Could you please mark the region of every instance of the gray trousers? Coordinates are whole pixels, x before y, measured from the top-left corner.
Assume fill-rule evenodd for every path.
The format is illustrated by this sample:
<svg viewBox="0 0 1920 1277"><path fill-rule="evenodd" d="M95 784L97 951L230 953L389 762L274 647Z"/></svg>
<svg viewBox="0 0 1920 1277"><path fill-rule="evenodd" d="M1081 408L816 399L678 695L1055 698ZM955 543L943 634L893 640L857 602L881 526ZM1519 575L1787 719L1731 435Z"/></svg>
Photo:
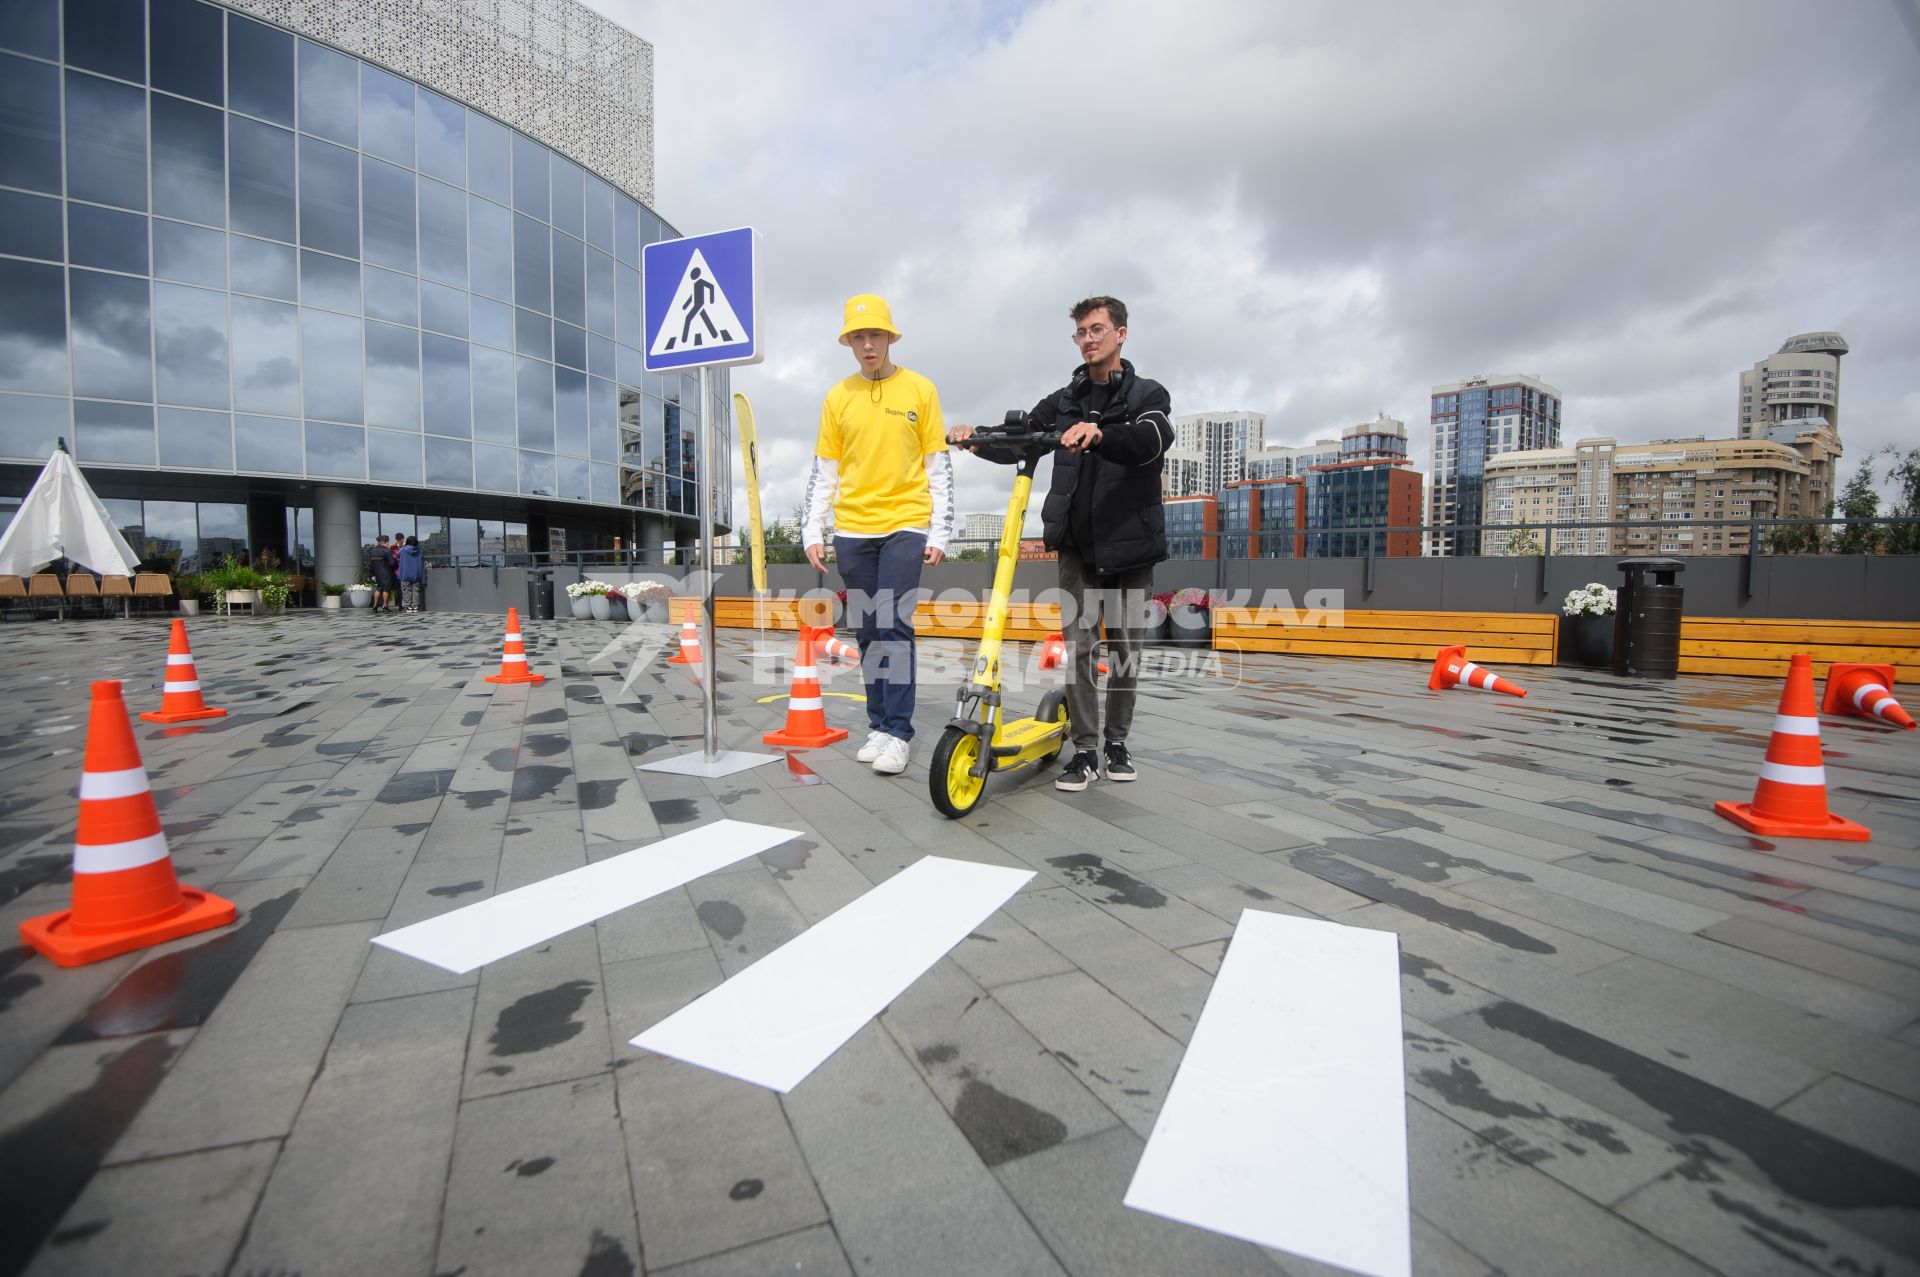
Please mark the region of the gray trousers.
<svg viewBox="0 0 1920 1277"><path fill-rule="evenodd" d="M1104 619L1110 669L1106 695L1104 739L1109 742L1126 741L1134 713L1139 662L1153 575L1151 566L1106 577L1091 575L1078 555L1063 548L1059 558L1059 584L1075 614L1063 632L1071 665L1066 692L1074 749L1094 751L1102 740L1102 719L1095 661L1100 622Z"/></svg>

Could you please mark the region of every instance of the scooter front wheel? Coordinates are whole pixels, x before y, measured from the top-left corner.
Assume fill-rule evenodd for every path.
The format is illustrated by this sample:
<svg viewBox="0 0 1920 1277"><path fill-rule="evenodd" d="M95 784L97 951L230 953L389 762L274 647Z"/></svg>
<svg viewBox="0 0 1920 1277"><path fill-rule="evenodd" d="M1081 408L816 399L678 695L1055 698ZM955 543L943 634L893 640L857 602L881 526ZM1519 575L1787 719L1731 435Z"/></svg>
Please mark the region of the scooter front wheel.
<svg viewBox="0 0 1920 1277"><path fill-rule="evenodd" d="M979 738L975 733L950 725L942 734L929 765L929 789L934 806L946 817L956 819L969 814L979 802L984 792L986 778L973 775L971 771L979 755Z"/></svg>

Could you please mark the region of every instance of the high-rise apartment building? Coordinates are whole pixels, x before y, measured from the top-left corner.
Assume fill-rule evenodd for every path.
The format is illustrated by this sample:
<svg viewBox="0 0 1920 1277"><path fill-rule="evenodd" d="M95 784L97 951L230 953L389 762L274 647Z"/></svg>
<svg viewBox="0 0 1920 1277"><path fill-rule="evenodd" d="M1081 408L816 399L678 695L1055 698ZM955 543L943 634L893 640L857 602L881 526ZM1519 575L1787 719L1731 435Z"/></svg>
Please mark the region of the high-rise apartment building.
<svg viewBox="0 0 1920 1277"><path fill-rule="evenodd" d="M1296 478L1249 479L1228 485L1218 496L1218 513L1224 554L1230 558L1298 558L1306 555L1305 531L1307 507L1305 480Z"/></svg>
<svg viewBox="0 0 1920 1277"><path fill-rule="evenodd" d="M1418 557L1423 552L1419 526L1422 503L1422 478L1405 459L1398 462L1357 459L1314 468L1307 477L1306 548L1309 557ZM1390 533L1387 528L1406 529Z"/></svg>
<svg viewBox="0 0 1920 1277"><path fill-rule="evenodd" d="M1169 449L1165 457L1162 475L1163 498L1169 499L1202 494L1203 458L1197 453L1187 453L1176 447Z"/></svg>
<svg viewBox="0 0 1920 1277"><path fill-rule="evenodd" d="M1483 554L1534 554L1544 550L1549 526L1574 522L1624 522L1630 526L1608 529L1553 529L1552 554L1735 554L1748 552L1752 538L1751 520L1804 516L1815 465L1831 462L1818 439L1797 448L1763 439L1690 439L1623 445L1609 438L1585 439L1571 447L1509 453L1487 462L1485 480L1489 530L1482 539Z"/></svg>
<svg viewBox="0 0 1920 1277"><path fill-rule="evenodd" d="M1408 456L1408 442L1405 423L1382 412L1374 420L1346 427L1342 432L1337 461L1344 463L1358 461L1405 461ZM1316 465L1331 464L1324 461L1316 461Z"/></svg>
<svg viewBox="0 0 1920 1277"><path fill-rule="evenodd" d="M1770 429L1785 424L1794 429L1821 420L1837 437L1840 361L1850 348L1837 332L1813 332L1790 337L1774 355L1761 360L1740 375L1738 411L1739 438L1775 438Z"/></svg>
<svg viewBox="0 0 1920 1277"><path fill-rule="evenodd" d="M1226 484L1246 478L1245 468L1248 455L1264 447L1264 414L1246 411L1187 414L1174 418L1175 438L1169 453L1167 495L1172 497L1218 493Z"/></svg>
<svg viewBox="0 0 1920 1277"><path fill-rule="evenodd" d="M1480 536L1480 553L1488 555L1536 553L1545 546L1545 526L1612 521L1616 440L1594 437L1567 447L1511 452L1488 461L1485 473L1485 522L1492 527ZM1557 554L1610 554L1613 540L1606 529L1568 528L1554 532L1552 551Z"/></svg>
<svg viewBox="0 0 1920 1277"><path fill-rule="evenodd" d="M1218 501L1213 495L1191 495L1166 499L1164 506L1164 527L1170 557L1178 559L1213 559L1219 556L1218 521Z"/></svg>
<svg viewBox="0 0 1920 1277"><path fill-rule="evenodd" d="M1806 459L1810 467L1806 483L1794 492L1800 512L1780 517L1827 517L1835 493L1834 468L1843 451L1839 433L1840 360L1850 347L1837 332L1811 332L1790 337L1774 355L1760 361L1739 377L1739 438L1763 439L1792 448Z"/></svg>
<svg viewBox="0 0 1920 1277"><path fill-rule="evenodd" d="M965 516L960 532L958 550L983 549L992 552L997 545L1004 531L1005 513L971 513Z"/></svg>
<svg viewBox="0 0 1920 1277"><path fill-rule="evenodd" d="M1427 535L1427 552L1440 555L1471 554L1479 547L1477 532L1454 532L1446 528L1471 528L1484 522L1483 482L1488 459L1508 452L1559 447L1563 396L1558 389L1531 375L1501 374L1471 378L1433 388L1430 415L1434 435L1425 523L1442 528Z"/></svg>
<svg viewBox="0 0 1920 1277"><path fill-rule="evenodd" d="M1303 477L1314 466L1332 464L1340 460L1342 442L1338 439L1322 439L1306 445L1264 447L1248 455L1244 469L1247 480L1260 480Z"/></svg>

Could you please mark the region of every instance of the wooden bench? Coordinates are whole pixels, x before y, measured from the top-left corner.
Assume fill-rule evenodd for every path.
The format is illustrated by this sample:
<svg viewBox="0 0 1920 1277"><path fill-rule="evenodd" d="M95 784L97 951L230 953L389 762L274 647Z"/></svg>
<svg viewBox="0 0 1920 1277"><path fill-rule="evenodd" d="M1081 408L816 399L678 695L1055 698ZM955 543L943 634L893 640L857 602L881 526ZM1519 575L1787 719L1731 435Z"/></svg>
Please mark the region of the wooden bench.
<svg viewBox="0 0 1920 1277"><path fill-rule="evenodd" d="M937 599L923 604L915 611L915 630L919 637L978 639L984 629L987 607L985 600ZM1060 611L1056 605L1017 602L1011 604L1005 635L1006 640L1035 642L1061 630Z"/></svg>
<svg viewBox="0 0 1920 1277"><path fill-rule="evenodd" d="M773 598L762 602L750 597L715 597L715 624L717 629L761 629L797 631L803 600ZM668 599L668 620L676 626L682 624L690 607L697 624L702 600L696 596L676 596ZM827 619L824 610L815 608L820 613L818 623L823 625Z"/></svg>
<svg viewBox="0 0 1920 1277"><path fill-rule="evenodd" d="M807 623L824 625L828 619L814 598L770 598L763 603L750 597L716 597L715 602L715 628L797 630L802 610L814 614ZM914 614L915 633L922 638L979 638L985 621L986 602L972 599L936 599L921 602ZM1058 606L1018 603L1011 605L1006 636L1011 641L1039 641L1060 629ZM690 603L698 614L699 600L691 596L674 596L670 601L670 620L679 625Z"/></svg>
<svg viewBox="0 0 1920 1277"><path fill-rule="evenodd" d="M1812 659L1815 679L1824 679L1829 665L1836 661L1894 665L1899 684L1920 683L1920 623L1742 618L1682 617L1679 668L1681 673L1784 677L1792 654L1807 653Z"/></svg>
<svg viewBox="0 0 1920 1277"><path fill-rule="evenodd" d="M1212 647L1223 650L1431 661L1442 647L1465 643L1471 656L1490 665L1554 665L1557 659L1558 617L1553 614L1381 611L1327 611L1225 607L1213 610Z"/></svg>

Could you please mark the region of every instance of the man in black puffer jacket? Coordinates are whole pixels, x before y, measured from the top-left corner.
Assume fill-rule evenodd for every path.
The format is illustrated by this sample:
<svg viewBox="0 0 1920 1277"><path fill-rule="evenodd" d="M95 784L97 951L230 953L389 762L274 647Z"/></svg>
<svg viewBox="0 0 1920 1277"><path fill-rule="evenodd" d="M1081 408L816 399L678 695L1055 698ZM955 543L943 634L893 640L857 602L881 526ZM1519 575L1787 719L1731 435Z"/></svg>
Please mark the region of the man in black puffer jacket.
<svg viewBox="0 0 1920 1277"><path fill-rule="evenodd" d="M1073 614L1064 632L1073 666L1067 691L1075 754L1055 782L1058 790L1083 791L1101 770L1102 725L1093 657L1103 614L1112 664L1105 705L1104 766L1109 781L1132 781L1138 776L1126 744L1135 705L1139 658L1154 565L1167 558L1161 476L1174 437L1168 391L1158 383L1140 376L1120 354L1127 335L1127 307L1116 298L1096 295L1073 307L1074 341L1085 361L1065 386L1042 399L1028 415L1035 428L1061 431L1061 448L1054 453L1051 484L1042 508L1045 545L1059 554L1059 582ZM949 437L962 443L972 429L961 425Z"/></svg>

